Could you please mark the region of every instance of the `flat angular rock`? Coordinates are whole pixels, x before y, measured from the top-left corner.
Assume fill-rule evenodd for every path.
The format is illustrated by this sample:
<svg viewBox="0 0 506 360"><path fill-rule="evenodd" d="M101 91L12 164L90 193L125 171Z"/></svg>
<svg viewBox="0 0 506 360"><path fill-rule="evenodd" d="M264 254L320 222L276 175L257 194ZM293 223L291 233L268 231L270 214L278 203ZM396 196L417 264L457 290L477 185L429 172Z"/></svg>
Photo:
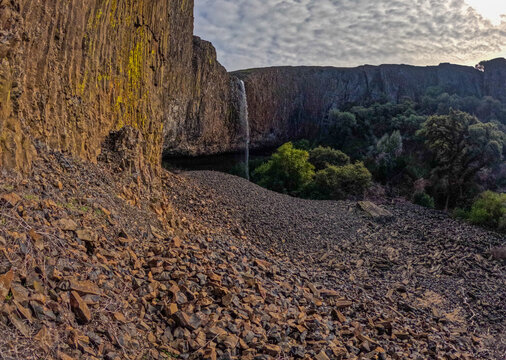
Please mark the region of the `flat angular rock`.
<svg viewBox="0 0 506 360"><path fill-rule="evenodd" d="M9 293L13 279L14 274L12 268L10 271L2 275L0 275L0 301L2 301L6 298Z"/></svg>
<svg viewBox="0 0 506 360"><path fill-rule="evenodd" d="M23 336L28 337L30 333L30 329L28 327L18 316L13 313L9 313L9 319L14 326Z"/></svg>
<svg viewBox="0 0 506 360"><path fill-rule="evenodd" d="M70 296L70 301L71 307L78 321L83 324L90 322L91 318L91 311L87 305L76 291L71 291Z"/></svg>
<svg viewBox="0 0 506 360"><path fill-rule="evenodd" d="M93 282L85 280L86 281L79 281L74 279L70 281L70 289L78 292L82 294L86 294L101 295L101 292L98 286L93 283Z"/></svg>
<svg viewBox="0 0 506 360"><path fill-rule="evenodd" d="M315 359L318 360L330 360L330 359L324 351L323 350L317 355L316 355Z"/></svg>
<svg viewBox="0 0 506 360"><path fill-rule="evenodd" d="M77 228L77 224L71 219L58 219L54 224L54 225L62 230L67 231L75 231Z"/></svg>
<svg viewBox="0 0 506 360"><path fill-rule="evenodd" d="M96 240L96 235L89 229L80 229L76 231L76 234L79 239L83 241L92 242Z"/></svg>
<svg viewBox="0 0 506 360"><path fill-rule="evenodd" d="M341 309L349 307L353 305L353 302L348 300L339 300L335 303L335 307L338 309Z"/></svg>
<svg viewBox="0 0 506 360"><path fill-rule="evenodd" d="M166 310L168 315L171 316L178 312L178 307L176 303L169 303L171 304L167 305Z"/></svg>
<svg viewBox="0 0 506 360"><path fill-rule="evenodd" d="M0 204L2 204L2 203L8 206L9 207L13 207L17 205L21 200L21 197L15 193L8 193L10 194L5 194L0 197Z"/></svg>
<svg viewBox="0 0 506 360"><path fill-rule="evenodd" d="M239 338L236 336L232 334L230 334L226 336L223 342L227 349L235 349L237 346L239 342Z"/></svg>
<svg viewBox="0 0 506 360"><path fill-rule="evenodd" d="M389 220L393 218L393 214L389 211L369 201L360 201L359 203L358 201L358 206L361 210L365 212L371 217L374 219L379 220Z"/></svg>
<svg viewBox="0 0 506 360"><path fill-rule="evenodd" d="M264 352L269 355L274 357L279 355L281 351L281 350L280 346L272 344L266 344L263 349Z"/></svg>
<svg viewBox="0 0 506 360"><path fill-rule="evenodd" d="M191 330L196 330L201 326L201 322L202 322L199 316L195 314L189 315L182 311L178 311L177 313L176 311L175 317L180 325Z"/></svg>
<svg viewBox="0 0 506 360"><path fill-rule="evenodd" d="M115 312L113 315L116 320L122 323L126 323L127 321L125 317L122 313L118 312Z"/></svg>
<svg viewBox="0 0 506 360"><path fill-rule="evenodd" d="M499 246L501 247L496 247L492 249L491 250L491 254L493 258L497 260L501 260L506 259L506 246Z"/></svg>
<svg viewBox="0 0 506 360"><path fill-rule="evenodd" d="M64 353L60 352L58 352L58 359L61 360L74 360L74 358L69 356Z"/></svg>

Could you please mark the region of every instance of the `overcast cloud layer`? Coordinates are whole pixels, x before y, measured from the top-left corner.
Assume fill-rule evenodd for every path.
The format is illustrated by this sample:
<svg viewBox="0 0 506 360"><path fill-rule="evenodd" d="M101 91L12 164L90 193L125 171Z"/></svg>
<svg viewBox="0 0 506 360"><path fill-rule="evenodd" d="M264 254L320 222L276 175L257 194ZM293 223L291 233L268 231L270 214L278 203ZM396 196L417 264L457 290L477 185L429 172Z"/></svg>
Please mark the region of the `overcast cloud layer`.
<svg viewBox="0 0 506 360"><path fill-rule="evenodd" d="M473 10L462 0L195 0L195 33L205 39L213 42L217 49L220 62L229 70L279 65L309 65L354 66L363 64L402 63L419 65L436 64L443 62L468 63L475 59L487 59L493 54L497 54L506 48L506 22L496 26Z"/></svg>

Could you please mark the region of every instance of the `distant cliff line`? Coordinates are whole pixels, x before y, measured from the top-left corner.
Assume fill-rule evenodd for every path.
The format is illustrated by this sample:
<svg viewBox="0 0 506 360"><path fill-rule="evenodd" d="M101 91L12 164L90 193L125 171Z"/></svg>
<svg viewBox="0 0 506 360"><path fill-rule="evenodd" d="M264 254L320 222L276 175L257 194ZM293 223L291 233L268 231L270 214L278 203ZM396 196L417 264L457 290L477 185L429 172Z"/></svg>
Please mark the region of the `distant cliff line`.
<svg viewBox="0 0 506 360"><path fill-rule="evenodd" d="M331 108L340 108L348 104L365 104L380 101L400 102L406 99L419 101L429 88L437 86L452 94L463 96L473 96L481 98L487 95L506 104L506 59L499 58L481 63L482 70L473 67L443 63L437 66L385 65L374 66L366 65L353 68L302 66L288 66L251 69L237 71L230 73L245 81L247 92L251 129L252 144L257 147L269 146L310 134Z"/></svg>

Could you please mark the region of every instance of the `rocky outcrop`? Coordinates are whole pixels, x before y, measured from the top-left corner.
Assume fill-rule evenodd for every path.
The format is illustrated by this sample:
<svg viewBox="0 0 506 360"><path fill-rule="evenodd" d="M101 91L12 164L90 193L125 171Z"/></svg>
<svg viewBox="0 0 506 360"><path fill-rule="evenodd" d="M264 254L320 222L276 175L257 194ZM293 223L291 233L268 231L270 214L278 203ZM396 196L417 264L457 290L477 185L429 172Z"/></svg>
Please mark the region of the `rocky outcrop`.
<svg viewBox="0 0 506 360"><path fill-rule="evenodd" d="M197 155L212 154L239 150L243 144L237 109L237 79L229 75L224 67L216 61L216 51L212 44L195 36L193 40L193 54L191 71L187 72L188 93L184 94L182 98L191 100L172 108L186 112L172 117L165 121L164 150L165 155Z"/></svg>
<svg viewBox="0 0 506 360"><path fill-rule="evenodd" d="M66 151L75 156L94 161L100 152L102 142L110 132L128 125L140 130L144 139L143 151L148 163L159 165L163 146L170 152L195 154L199 153L225 151L233 141L233 127L229 100L231 95L230 78L225 69L217 63L215 51L211 44L193 37L193 0L152 1L102 0L0 0L0 165L27 170L35 153L33 142L40 141L54 149Z"/></svg>
<svg viewBox="0 0 506 360"><path fill-rule="evenodd" d="M251 129L252 145L258 147L276 145L284 141L300 137L311 137L318 129L322 120L330 108L339 108L347 104L365 104L384 99L395 102L408 98L418 101L430 86L441 86L449 92L465 96L490 96L506 102L506 59L498 59L482 63L486 70L482 72L471 67L448 64L442 64L438 66L420 67L400 65L363 66L355 68L307 67L283 67L247 70L233 73L246 82Z"/></svg>
<svg viewBox="0 0 506 360"><path fill-rule="evenodd" d="M481 63L485 69L483 82L485 94L497 99L506 104L506 61L503 57L489 61L483 62Z"/></svg>

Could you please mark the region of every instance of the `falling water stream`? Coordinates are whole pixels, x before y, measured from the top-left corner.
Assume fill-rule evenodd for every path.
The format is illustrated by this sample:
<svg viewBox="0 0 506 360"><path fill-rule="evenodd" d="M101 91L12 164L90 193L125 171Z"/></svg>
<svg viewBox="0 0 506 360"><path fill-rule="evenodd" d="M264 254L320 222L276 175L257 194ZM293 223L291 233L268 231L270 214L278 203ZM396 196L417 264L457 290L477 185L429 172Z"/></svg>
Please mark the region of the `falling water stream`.
<svg viewBox="0 0 506 360"><path fill-rule="evenodd" d="M249 151L250 145L250 132L249 119L247 97L244 80L240 80L240 89L241 93L240 106L240 117L241 123L245 131L245 169L246 177L248 180L250 179L249 174L249 165L250 149Z"/></svg>

